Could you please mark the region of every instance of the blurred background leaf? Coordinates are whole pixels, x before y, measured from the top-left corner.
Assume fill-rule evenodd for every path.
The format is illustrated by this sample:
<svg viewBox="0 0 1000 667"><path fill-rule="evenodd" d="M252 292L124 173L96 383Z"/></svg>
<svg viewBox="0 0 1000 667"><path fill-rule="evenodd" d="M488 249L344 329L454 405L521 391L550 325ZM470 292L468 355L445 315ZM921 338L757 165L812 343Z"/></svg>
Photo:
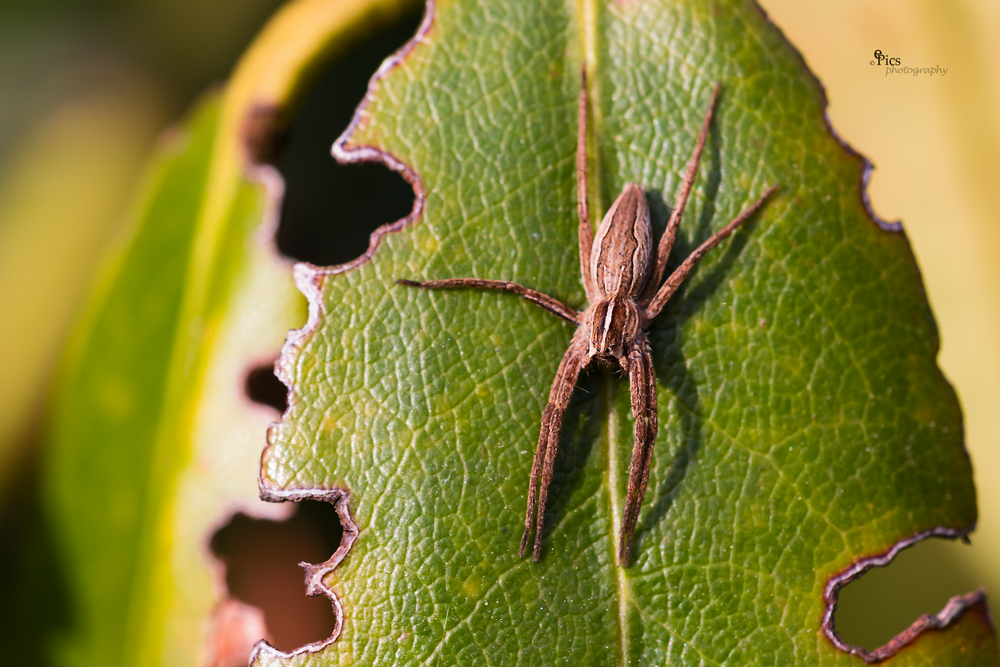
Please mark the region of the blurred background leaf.
<svg viewBox="0 0 1000 667"><path fill-rule="evenodd" d="M247 177L242 132L250 108L282 110L262 138L280 139L286 109L306 95L303 86L332 55L364 73L324 79L320 88L335 86L343 125L365 92L367 76L416 29L414 11L401 16L407 2L296 2L270 24L224 91L211 92L158 142L150 168L141 168L161 127L230 67L256 28L249 5L213 6L222 24L226 13L245 13L229 27L204 23L196 7L180 7L211 50L231 41L229 55L190 53L192 39L170 39L167 2L157 11L46 6L3 6L4 74L20 95L4 96L0 235L2 339L12 352L6 356L0 468L3 506L0 516L0 586L5 592L0 627L8 659L21 664L88 664L190 663L213 654L204 644L211 614L228 607L260 628L237 642L236 664L245 664L252 643L264 635L260 615L244 606L222 607L227 569L235 597L246 568L237 549L241 526L289 515L290 509L257 500L256 469L267 423L278 413L247 401L243 383L267 374L285 332L303 318L301 295L291 285L290 262L278 262L272 237L258 228L275 203L266 204L261 183ZM63 401L47 427L56 450L40 452L39 423L53 370L63 355L64 331L87 297L91 303L62 374ZM302 600L295 541L313 561L331 525L308 515L282 541L283 550L268 552L293 570L295 597ZM280 645L319 628L325 637L333 620L329 603L319 603L318 625L284 605L266 629ZM335 129L297 122L291 147L305 143L327 156ZM196 72L171 63L148 34L164 30L178 57L202 68ZM345 51L392 17L406 19L387 36L346 55ZM242 591L244 600L273 585L266 563L256 591ZM277 408L278 398L246 387L249 397ZM240 517L219 541L211 538L237 510ZM291 235L283 249L293 254L309 243ZM95 259L111 257L94 280ZM413 193L404 183L404 212ZM197 179L212 173L212 189ZM146 174L137 198L137 175ZM234 654L223 650L220 667Z"/></svg>
<svg viewBox="0 0 1000 667"><path fill-rule="evenodd" d="M224 79L240 53L281 0L39 0L7 0L0 6L0 178L0 344L19 353L5 355L0 370L6 380L0 390L0 490L30 442L45 390L61 348L65 328L90 281L86 280L137 182L139 172L157 134L207 87Z"/></svg>
<svg viewBox="0 0 1000 667"><path fill-rule="evenodd" d="M0 565L5 601L0 616L10 660L43 665L50 650L39 641L69 622L65 582L39 502L39 427L51 379L62 352L67 327L79 310L94 270L130 200L156 136L204 89L222 78L279 0L237 0L218 2L30 0L6 0L0 4L0 312L0 343L5 351L0 362L0 533Z"/></svg>

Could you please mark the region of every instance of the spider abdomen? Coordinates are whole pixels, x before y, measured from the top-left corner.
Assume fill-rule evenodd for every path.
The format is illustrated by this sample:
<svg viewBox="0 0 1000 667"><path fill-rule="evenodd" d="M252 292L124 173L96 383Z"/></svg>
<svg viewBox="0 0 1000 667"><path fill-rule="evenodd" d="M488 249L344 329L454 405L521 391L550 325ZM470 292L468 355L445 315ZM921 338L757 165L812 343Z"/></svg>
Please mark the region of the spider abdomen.
<svg viewBox="0 0 1000 667"><path fill-rule="evenodd" d="M637 297L644 289L649 278L652 247L652 236L649 210L642 187L633 183L628 183L606 214L597 231L591 253L590 269L597 288L605 297L612 299L629 299Z"/></svg>

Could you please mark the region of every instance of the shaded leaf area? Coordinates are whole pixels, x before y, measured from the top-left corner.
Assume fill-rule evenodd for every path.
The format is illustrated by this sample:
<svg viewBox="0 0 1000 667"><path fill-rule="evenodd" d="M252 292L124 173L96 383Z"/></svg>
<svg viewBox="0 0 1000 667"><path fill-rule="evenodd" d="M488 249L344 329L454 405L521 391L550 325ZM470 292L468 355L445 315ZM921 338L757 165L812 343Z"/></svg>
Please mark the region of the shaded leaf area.
<svg viewBox="0 0 1000 667"><path fill-rule="evenodd" d="M45 665L49 663L52 637L66 630L70 622L65 565L59 561L55 547L56 539L42 511L38 460L30 460L23 465L15 482L5 489L3 510L0 514L0 588L3 592L3 603L0 607L0 636L4 641L4 656L11 664L28 665Z"/></svg>
<svg viewBox="0 0 1000 667"><path fill-rule="evenodd" d="M427 32L376 85L345 148L374 147L413 168L425 198L421 216L402 232L385 234L370 261L352 270L302 270L299 282L315 309L309 324L286 343L279 369L293 390L289 413L271 433L262 468L263 491L277 495L346 488L360 534L346 560L324 580L339 596L345 616L342 636L319 653L258 653L258 664L363 665L555 664L620 665L852 664L861 660L838 651L822 633L823 591L830 576L908 536L936 527L968 532L976 519L975 496L956 397L935 365L936 331L905 236L881 228L865 209L859 189L865 164L832 138L823 120L823 93L795 52L753 4L745 2L499 3L445 0L435 3ZM514 280L584 308L577 252L573 162L579 70L584 61L592 77L594 206L602 212L628 180L644 185L660 233L715 82L724 92L673 259L674 264L776 181L782 189L749 224L705 260L650 330L659 388L660 432L630 568L617 568L614 553L632 434L627 384L615 373L593 368L580 385L563 431L540 564L517 558L531 460L551 380L573 327L510 295L471 292L428 293L396 286L394 280L469 276ZM887 662L910 665L995 665L996 639L979 606L944 632L927 632Z"/></svg>

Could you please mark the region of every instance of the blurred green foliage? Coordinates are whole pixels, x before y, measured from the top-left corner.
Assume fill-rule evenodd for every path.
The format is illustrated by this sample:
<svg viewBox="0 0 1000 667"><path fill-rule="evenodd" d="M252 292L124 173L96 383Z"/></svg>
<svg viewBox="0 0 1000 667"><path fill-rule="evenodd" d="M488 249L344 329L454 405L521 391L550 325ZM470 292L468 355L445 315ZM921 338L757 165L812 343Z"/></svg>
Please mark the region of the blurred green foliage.
<svg viewBox="0 0 1000 667"><path fill-rule="evenodd" d="M303 97L317 65L357 42L375 26L418 3L301 2L272 21L270 37L261 35L255 57L238 33L221 67L214 53L181 53L192 39L175 39L177 56L199 62L190 72L158 54L157 40L114 32L144 12L77 14L69 10L46 24L39 13L21 13L23 36L4 41L4 53L17 62L4 75L24 83L24 94L4 106L6 144L0 197L0 299L4 312L0 340L18 353L7 356L0 408L0 482L3 492L0 586L5 592L0 634L10 645L6 657L22 664L45 664L51 659L86 664L190 663L205 647L205 633L222 594L219 565L206 546L233 506L255 516L284 515L287 509L257 500L256 471L265 430L274 413L248 401L242 389L248 371L272 360L286 331L303 320L302 299L291 283L290 266L259 227L276 212L257 174L248 174L238 139L248 106L265 101L281 106ZM343 125L364 93L368 74L415 29L412 10L389 41L344 62L357 68L335 102ZM90 301L62 367L62 408L45 425L62 450L40 452L37 428L55 363L63 356L63 331L86 295ZM225 76L241 50L247 58L225 88L205 95L196 112L170 128L156 145L150 166L141 168L157 132L213 80ZM291 142L322 148L328 164L330 140L308 129ZM201 37L224 44L227 38L210 24L199 26ZM66 39L44 38L62 34L56 24L76 26ZM293 254L303 244L292 236L284 249ZM145 173L138 197L125 199ZM314 188L301 202L330 191ZM43 461L48 474L39 482L38 464ZM114 36L98 44L94 32ZM349 29L335 41L328 32ZM95 275L96 258L108 258ZM43 38L29 39L32 25ZM20 59L33 51L45 58Z"/></svg>
<svg viewBox="0 0 1000 667"><path fill-rule="evenodd" d="M48 383L61 347L66 326L77 309L93 269L125 204L156 135L206 88L226 77L236 59L281 0L86 0L4 0L0 9L0 184L0 345L20 352L2 357L0 373L6 380L0 388L0 488L31 447Z"/></svg>
<svg viewBox="0 0 1000 667"><path fill-rule="evenodd" d="M0 581L5 596L0 615L5 641L5 658L20 664L45 664L49 649L42 638L68 623L64 574L56 558L51 528L43 521L39 499L39 427L53 372L61 355L67 329L92 281L91 277L110 240L121 234L116 223L123 215L156 136L205 88L226 77L234 62L280 0L167 1L67 0L6 0L0 6L0 197L0 343L7 352L0 358Z"/></svg>

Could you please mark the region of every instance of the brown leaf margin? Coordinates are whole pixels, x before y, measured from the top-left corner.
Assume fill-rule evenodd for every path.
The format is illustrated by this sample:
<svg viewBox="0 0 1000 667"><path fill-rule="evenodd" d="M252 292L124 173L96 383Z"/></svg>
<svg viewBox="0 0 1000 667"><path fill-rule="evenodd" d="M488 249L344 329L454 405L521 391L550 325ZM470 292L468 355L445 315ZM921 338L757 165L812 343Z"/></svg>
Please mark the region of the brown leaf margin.
<svg viewBox="0 0 1000 667"><path fill-rule="evenodd" d="M886 566L903 550L929 538L966 539L975 526L967 530L939 527L933 528L896 542L883 553L858 559L848 567L830 577L824 590L825 607L822 619L823 633L837 649L860 658L866 663L875 664L891 658L925 632L944 629L956 622L965 612L975 609L982 615L990 627L994 628L988 609L985 590L980 589L950 598L942 610L936 614L924 614L884 645L872 651L868 651L859 646L846 643L836 630L834 618L840 590L873 568Z"/></svg>
<svg viewBox="0 0 1000 667"><path fill-rule="evenodd" d="M335 141L331 149L332 156L342 165L372 162L380 163L397 172L413 187L415 196L413 208L407 216L397 221L383 225L371 233L369 247L361 256L341 265L329 267L312 267L316 272L326 275L336 275L360 266L371 259L385 234L399 231L413 223L422 213L426 198L422 180L413 168L394 155L375 146L362 144L354 145L349 144L351 135L367 117L366 110L378 90L382 80L392 70L401 65L416 47L424 42L433 26L436 8L435 0L427 0L423 19L414 36L395 53L385 60L370 80L365 96L357 108L349 125Z"/></svg>
<svg viewBox="0 0 1000 667"><path fill-rule="evenodd" d="M414 188L414 204L410 213L399 220L382 225L371 234L368 249L360 256L343 264L327 267L317 266L307 262L297 262L293 269L295 284L308 301L308 317L304 327L288 332L275 368L275 373L288 389L288 407L282 417L284 422L295 402L292 361L304 340L319 332L321 325L321 297L326 277L340 274L359 267L370 261L386 234L400 231L415 222L422 214L426 198L425 190L421 178L412 167L394 155L371 145L349 145L350 136L366 117L366 108L378 90L382 80L390 71L403 63L416 46L424 42L433 25L436 7L435 0L427 0L423 19L415 35L394 54L385 60L370 80L365 96L357 108L349 125L332 146L331 153L340 164L380 163L400 174ZM260 475L259 480L261 497L276 490ZM273 444L273 433L269 430L267 444L262 455L262 464Z"/></svg>

